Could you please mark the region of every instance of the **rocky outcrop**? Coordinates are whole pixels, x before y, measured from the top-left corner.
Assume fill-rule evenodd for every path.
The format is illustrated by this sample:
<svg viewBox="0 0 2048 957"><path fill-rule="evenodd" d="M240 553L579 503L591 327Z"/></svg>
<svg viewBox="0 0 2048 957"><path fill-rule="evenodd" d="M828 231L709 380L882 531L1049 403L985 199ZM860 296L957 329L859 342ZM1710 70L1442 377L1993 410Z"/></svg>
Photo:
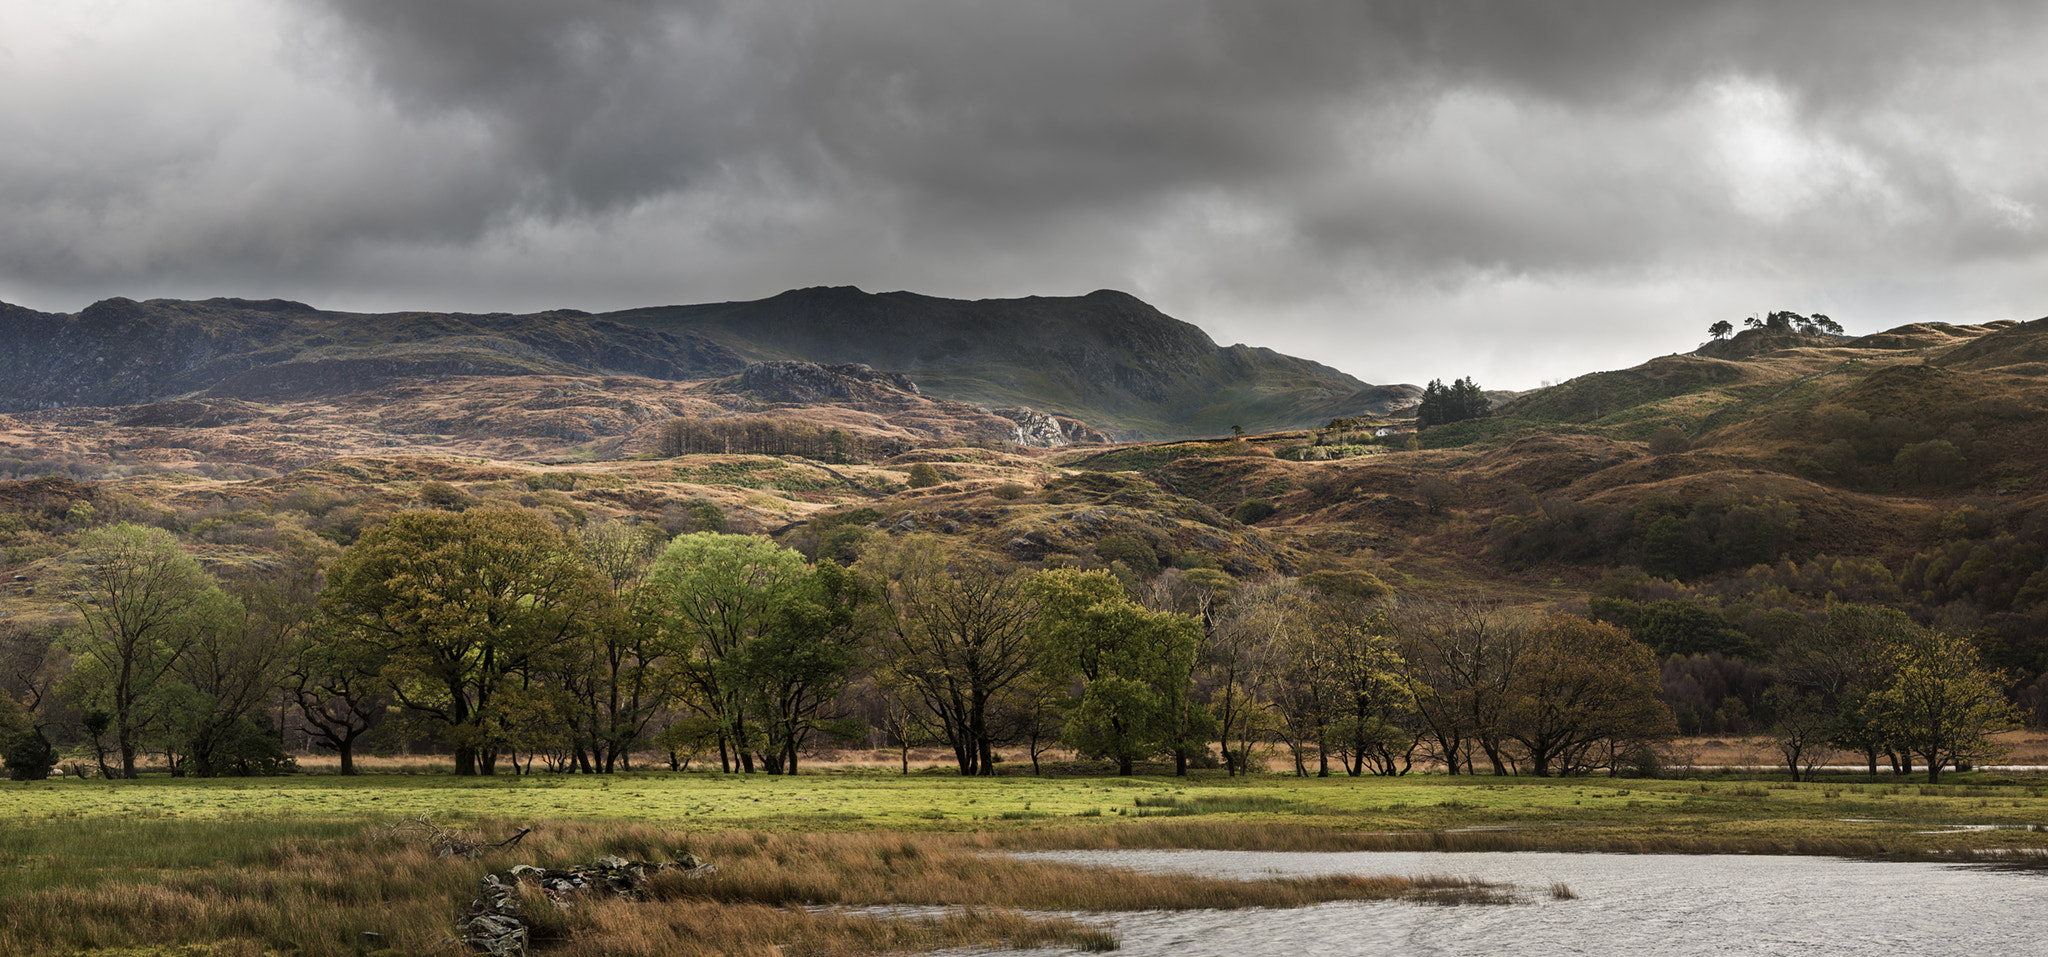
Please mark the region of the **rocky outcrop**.
<svg viewBox="0 0 2048 957"><path fill-rule="evenodd" d="M749 364L727 391L745 392L770 403L805 404L821 402L869 402L895 398L901 395L917 396L921 394L916 384L903 374L879 371L860 363L828 365L805 361L773 361Z"/></svg>
<svg viewBox="0 0 2048 957"><path fill-rule="evenodd" d="M1075 419L1051 414L1027 408L995 409L992 414L1015 422L1015 431L1010 441L1018 445L1040 448L1053 448L1076 444L1104 444L1112 441L1108 435Z"/></svg>

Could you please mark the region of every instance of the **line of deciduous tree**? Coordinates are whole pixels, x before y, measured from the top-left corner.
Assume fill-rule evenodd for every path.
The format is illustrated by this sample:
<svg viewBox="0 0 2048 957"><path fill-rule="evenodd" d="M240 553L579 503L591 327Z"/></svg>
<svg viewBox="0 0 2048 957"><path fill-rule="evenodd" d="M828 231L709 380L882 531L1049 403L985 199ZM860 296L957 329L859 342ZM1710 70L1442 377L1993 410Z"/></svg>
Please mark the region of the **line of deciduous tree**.
<svg viewBox="0 0 2048 957"><path fill-rule="evenodd" d="M868 536L850 567L807 557L764 538L700 532L668 538L644 525L600 521L571 533L540 512L493 506L404 512L369 530L331 561L297 560L224 588L164 530L121 523L80 534L67 595L77 621L56 643L9 635L10 708L0 715L0 743L31 773L53 749L35 717L65 703L83 713L81 751L107 775L134 776L151 753L193 775L264 773L289 766L277 733L280 709L351 771L358 744L387 724L453 752L459 775L538 767L609 773L649 747L669 754L672 768L714 753L725 771L791 773L821 745L864 739L949 750L962 774L993 774L1000 748L1027 747L1034 763L1055 744L1113 762L1126 775L1140 762L1170 759L1179 771L1216 761L1237 775L1277 754L1296 774L1401 774L1422 763L1464 772L1558 774L1654 767L1658 740L1677 730L1660 693L1659 656L1621 626L1568 615L1528 617L1394 600L1370 577L1332 573L1245 583L1213 569L1168 570L1145 580L1116 570L1024 569L934 536ZM1919 755L1932 769L1989 755L1985 734L2009 725L2013 713L1968 642L1915 627L1902 616L1844 610L1775 674L1778 737L1794 770L1828 747Z"/></svg>

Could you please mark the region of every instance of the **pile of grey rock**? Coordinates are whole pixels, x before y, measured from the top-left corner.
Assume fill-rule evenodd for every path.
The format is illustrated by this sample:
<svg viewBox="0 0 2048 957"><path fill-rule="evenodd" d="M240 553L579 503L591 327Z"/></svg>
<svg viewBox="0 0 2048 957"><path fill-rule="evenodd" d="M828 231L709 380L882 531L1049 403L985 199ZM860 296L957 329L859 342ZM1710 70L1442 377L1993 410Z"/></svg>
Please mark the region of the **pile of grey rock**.
<svg viewBox="0 0 2048 957"><path fill-rule="evenodd" d="M698 878L716 869L687 852L678 860L658 862L636 862L609 855L587 864L577 864L565 869L543 868L524 864L516 865L503 874L492 873L480 878L478 897L462 912L457 931L458 939L496 957L520 957L528 952L532 935L525 909L545 903L566 910L577 897L595 893L640 900L651 874L673 870Z"/></svg>

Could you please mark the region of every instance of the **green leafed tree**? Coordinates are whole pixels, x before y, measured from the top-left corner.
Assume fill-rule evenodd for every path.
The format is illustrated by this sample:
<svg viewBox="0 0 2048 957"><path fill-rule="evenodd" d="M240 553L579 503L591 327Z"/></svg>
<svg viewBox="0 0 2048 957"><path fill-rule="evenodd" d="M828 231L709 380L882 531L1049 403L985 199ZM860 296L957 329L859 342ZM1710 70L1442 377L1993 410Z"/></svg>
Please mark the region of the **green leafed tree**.
<svg viewBox="0 0 2048 957"><path fill-rule="evenodd" d="M606 584L579 555L577 544L539 513L503 507L479 507L460 512L420 511L403 513L366 533L336 560L320 603L337 639L363 643L365 656L382 659L382 677L401 706L442 733L461 775L493 774L511 712L532 703L528 688L539 675L559 671L558 661L600 616L610 597ZM535 720L522 711L519 721Z"/></svg>
<svg viewBox="0 0 2048 957"><path fill-rule="evenodd" d="M802 555L766 539L751 536L695 533L676 537L656 560L647 575L648 596L668 633L692 704L717 724L722 769L755 771L755 754L766 747L766 737L756 721L754 654L778 639L777 630L785 626L783 607L808 574Z"/></svg>
<svg viewBox="0 0 2048 957"><path fill-rule="evenodd" d="M1129 599L1120 581L1107 572L1055 569L1034 577L1028 590L1038 604L1037 631L1042 648L1041 668L1079 683L1079 695L1069 708L1061 739L1079 752L1114 760L1121 774L1130 775L1136 762L1174 749L1201 632L1199 623L1185 615L1147 610Z"/></svg>
<svg viewBox="0 0 2048 957"><path fill-rule="evenodd" d="M2003 676L1985 665L1975 643L1964 636L1937 631L1917 631L1891 643L1890 681L1870 696L1866 708L1892 746L1920 757L1926 763L1928 784L1936 784L1945 765L1961 766L1990 759L2007 752L1991 736L2020 726L2019 715L2002 692Z"/></svg>
<svg viewBox="0 0 2048 957"><path fill-rule="evenodd" d="M85 709L105 712L120 755L122 777L135 778L138 757L149 739L161 739L171 748L182 748L182 742L171 742L180 716L192 706L176 668L195 647L236 627L239 608L210 575L163 529L122 523L81 532L71 558L76 570L70 585L70 602L80 618L66 639L77 660L69 680L71 693Z"/></svg>
<svg viewBox="0 0 2048 957"><path fill-rule="evenodd" d="M750 703L763 745L762 755L770 773L796 774L799 755L817 738L856 738L865 726L839 708L841 698L863 653L869 649L874 593L859 575L828 560L807 570L780 602L774 627L746 650L744 673Z"/></svg>

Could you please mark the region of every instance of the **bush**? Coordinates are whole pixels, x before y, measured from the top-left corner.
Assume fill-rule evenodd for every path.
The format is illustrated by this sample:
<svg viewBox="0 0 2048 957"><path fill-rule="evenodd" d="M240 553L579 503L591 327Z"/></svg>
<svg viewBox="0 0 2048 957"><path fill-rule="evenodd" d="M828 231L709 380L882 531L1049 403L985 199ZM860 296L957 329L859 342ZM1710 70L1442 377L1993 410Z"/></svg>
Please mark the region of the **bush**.
<svg viewBox="0 0 2048 957"><path fill-rule="evenodd" d="M1329 597L1361 601L1373 601L1391 594L1392 590L1378 577L1368 572L1354 571L1320 570L1301 576L1300 583L1307 588Z"/></svg>
<svg viewBox="0 0 2048 957"><path fill-rule="evenodd" d="M1672 425L1666 425L1651 436L1648 443L1649 449L1653 454L1660 455L1678 454L1687 451L1691 448L1691 442L1683 431Z"/></svg>
<svg viewBox="0 0 2048 957"><path fill-rule="evenodd" d="M296 760L285 751L276 731L249 719L239 721L210 749L193 748L192 761L195 773L201 777L233 777L273 776L297 772Z"/></svg>
<svg viewBox="0 0 2048 957"><path fill-rule="evenodd" d="M844 566L850 566L857 561L868 540L875 533L871 529L857 525L840 525L827 530L818 540L815 559L832 561Z"/></svg>
<svg viewBox="0 0 2048 957"><path fill-rule="evenodd" d="M1961 480L1968 475L1968 459L1946 438L1903 446L1894 458L1894 465L1903 480L1912 484L1947 485Z"/></svg>
<svg viewBox="0 0 2048 957"><path fill-rule="evenodd" d="M944 479L936 468L929 463L920 462L911 466L908 472L907 481L907 487L917 489L933 487L942 483Z"/></svg>
<svg viewBox="0 0 2048 957"><path fill-rule="evenodd" d="M50 743L34 725L28 710L10 697L0 695L0 760L12 780L44 780L57 762L57 753Z"/></svg>
<svg viewBox="0 0 2048 957"><path fill-rule="evenodd" d="M722 509L714 502L706 498L698 497L684 502L667 506L662 513L659 527L670 536L691 532L724 532L726 528L726 517Z"/></svg>
<svg viewBox="0 0 2048 957"><path fill-rule="evenodd" d="M419 489L419 496L423 503L436 508L460 511L476 503L475 499L466 492L448 482L437 480L422 483Z"/></svg>
<svg viewBox="0 0 2048 957"><path fill-rule="evenodd" d="M573 491L577 483L577 474L564 472L530 474L524 477L524 482L530 490L537 491L546 490Z"/></svg>
<svg viewBox="0 0 2048 957"><path fill-rule="evenodd" d="M1251 525L1270 517L1277 512L1276 506L1267 499L1250 499L1241 503L1233 512L1233 518L1241 524Z"/></svg>
<svg viewBox="0 0 2048 957"><path fill-rule="evenodd" d="M39 730L32 729L16 735L4 747L4 766L10 779L18 781L41 780L47 779L51 770L58 762L57 751Z"/></svg>
<svg viewBox="0 0 2048 957"><path fill-rule="evenodd" d="M1148 579L1160 573L1161 565L1156 552L1151 545L1133 535L1120 534L1102 537L1095 545L1095 553L1106 563L1121 561L1140 577Z"/></svg>

